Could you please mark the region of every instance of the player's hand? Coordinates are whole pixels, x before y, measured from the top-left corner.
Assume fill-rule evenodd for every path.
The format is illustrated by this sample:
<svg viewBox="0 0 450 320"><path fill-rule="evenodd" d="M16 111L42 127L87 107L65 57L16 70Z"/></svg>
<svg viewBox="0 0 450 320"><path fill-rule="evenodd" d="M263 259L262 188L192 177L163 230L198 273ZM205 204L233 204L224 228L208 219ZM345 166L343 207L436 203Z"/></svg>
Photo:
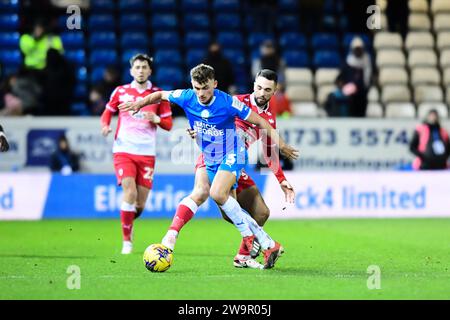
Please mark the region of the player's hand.
<svg viewBox="0 0 450 320"><path fill-rule="evenodd" d="M195 130L189 128L187 129L186 130L191 138L191 139L195 140L197 136L197 134Z"/></svg>
<svg viewBox="0 0 450 320"><path fill-rule="evenodd" d="M290 203L294 203L295 196L295 192L293 188L290 183L286 180L283 180L280 184L280 186L282 189L285 195L286 202Z"/></svg>
<svg viewBox="0 0 450 320"><path fill-rule="evenodd" d="M5 136L4 135L0 135L0 150L1 152L5 152L9 150L9 144Z"/></svg>
<svg viewBox="0 0 450 320"><path fill-rule="evenodd" d="M101 131L103 136L105 137L109 136L107 135L112 132L112 129L108 126L103 126Z"/></svg>
<svg viewBox="0 0 450 320"><path fill-rule="evenodd" d="M118 107L119 110L124 111L132 111L135 113L137 113L142 107L139 102L127 102L120 104Z"/></svg>
<svg viewBox="0 0 450 320"><path fill-rule="evenodd" d="M155 124L157 124L161 122L161 118L153 112L144 112L143 115L144 119L145 119Z"/></svg>
<svg viewBox="0 0 450 320"><path fill-rule="evenodd" d="M280 145L280 152L287 158L291 160L295 160L298 159L299 155L299 150L298 150L287 144L283 143L281 144Z"/></svg>

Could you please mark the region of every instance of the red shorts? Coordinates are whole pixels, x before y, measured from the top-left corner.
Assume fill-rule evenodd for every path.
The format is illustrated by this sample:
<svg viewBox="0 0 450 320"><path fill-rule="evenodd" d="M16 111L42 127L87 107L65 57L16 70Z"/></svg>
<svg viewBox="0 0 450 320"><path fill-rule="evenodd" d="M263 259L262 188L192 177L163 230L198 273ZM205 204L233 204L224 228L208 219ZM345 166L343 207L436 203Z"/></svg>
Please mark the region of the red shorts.
<svg viewBox="0 0 450 320"><path fill-rule="evenodd" d="M238 181L238 185L236 190L237 194L238 194L245 189L256 185L255 183L249 175L248 176L244 170L243 170L240 177ZM201 153L196 162L195 169L195 171L200 168L202 168L206 167L204 160L203 153L202 155Z"/></svg>
<svg viewBox="0 0 450 320"><path fill-rule="evenodd" d="M114 153L113 158L114 166L117 179L118 185L121 185L123 178L127 177L131 177L135 180L137 185L145 187L150 189L152 188L154 168L155 164L155 156L136 155L125 153Z"/></svg>

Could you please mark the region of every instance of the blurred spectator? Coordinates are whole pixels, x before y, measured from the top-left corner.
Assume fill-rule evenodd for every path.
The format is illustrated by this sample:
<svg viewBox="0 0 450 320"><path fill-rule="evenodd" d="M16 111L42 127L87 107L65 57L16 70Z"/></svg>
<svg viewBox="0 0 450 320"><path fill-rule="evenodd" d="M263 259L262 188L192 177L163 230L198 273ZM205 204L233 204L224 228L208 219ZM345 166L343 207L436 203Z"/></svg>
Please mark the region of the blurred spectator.
<svg viewBox="0 0 450 320"><path fill-rule="evenodd" d="M301 30L303 32L311 35L312 33L321 31L323 18L323 12L324 0L300 0L299 3L299 10L298 15L300 20Z"/></svg>
<svg viewBox="0 0 450 320"><path fill-rule="evenodd" d="M103 97L108 101L111 95L115 88L121 85L120 76L119 70L114 66L109 66L104 70L103 74L103 78L97 85L100 87L103 92Z"/></svg>
<svg viewBox="0 0 450 320"><path fill-rule="evenodd" d="M76 79L75 72L73 68L68 62L63 55L55 49L49 49L47 54L46 67L44 70L44 95L43 99L44 105L44 109L42 113L45 115L70 115L70 106L72 102Z"/></svg>
<svg viewBox="0 0 450 320"><path fill-rule="evenodd" d="M292 114L291 103L289 99L286 95L284 86L280 84L278 84L278 86L277 90L269 102L271 106L276 112L276 116L282 118L286 118L284 119L290 118Z"/></svg>
<svg viewBox="0 0 450 320"><path fill-rule="evenodd" d="M58 141L58 146L56 151L52 155L50 159L50 169L55 172L59 172L64 175L69 175L75 172L79 171L80 167L79 162L79 155L71 151L67 138L63 134Z"/></svg>
<svg viewBox="0 0 450 320"><path fill-rule="evenodd" d="M8 142L2 126L0 124L0 152L5 152L9 150L9 144Z"/></svg>
<svg viewBox="0 0 450 320"><path fill-rule="evenodd" d="M429 111L428 115L423 123L417 126L410 144L410 150L416 157L413 163L413 169L418 170L442 170L447 168L447 160L450 155L450 145L448 132L440 126L438 111L433 109Z"/></svg>
<svg viewBox="0 0 450 320"><path fill-rule="evenodd" d="M408 25L409 9L408 0L387 0L386 13L389 31L392 32L399 32L405 40L408 30Z"/></svg>
<svg viewBox="0 0 450 320"><path fill-rule="evenodd" d="M284 86L285 76L284 77L285 69L285 63L283 59L278 56L274 43L270 40L266 40L260 47L260 57L253 60L252 65L252 74L254 78L259 70L265 69L269 69L277 72L278 78L278 83Z"/></svg>
<svg viewBox="0 0 450 320"><path fill-rule="evenodd" d="M351 102L351 98L348 89L344 91L344 82L342 76L338 76L335 81L336 89L328 95L326 102L324 107L329 117L350 117Z"/></svg>
<svg viewBox="0 0 450 320"><path fill-rule="evenodd" d="M24 64L26 68L30 69L41 70L45 68L46 64L47 51L52 48L56 49L62 54L64 50L61 38L58 35L48 34L45 23L42 19L37 19L34 24L31 34L23 34L20 38L20 48L25 58Z"/></svg>
<svg viewBox="0 0 450 320"><path fill-rule="evenodd" d="M251 26L252 32L259 32L272 33L274 30L276 18L277 6L276 7L277 1L275 0L249 0L249 6L248 11L251 15L253 22Z"/></svg>
<svg viewBox="0 0 450 320"><path fill-rule="evenodd" d="M2 86L3 100L4 108L0 111L0 115L7 116L16 116L28 114L36 115L39 114L42 106L41 102L42 88L36 80L31 74L22 71L16 75L11 75L6 78Z"/></svg>
<svg viewBox="0 0 450 320"><path fill-rule="evenodd" d="M92 115L100 115L103 113L105 106L109 100L109 98L105 98L105 94L104 90L101 86L97 85L92 88L89 94L89 106Z"/></svg>
<svg viewBox="0 0 450 320"><path fill-rule="evenodd" d="M354 37L351 43L351 51L348 55L344 67L341 69L339 77L344 81L345 85L350 84L356 85L356 90L349 90L352 98L352 105L350 109L350 117L365 117L368 101L367 95L372 81L372 64L370 56L365 50L364 43L360 37ZM347 88L351 88L353 86L347 86Z"/></svg>
<svg viewBox="0 0 450 320"><path fill-rule="evenodd" d="M217 89L233 94L235 90L233 69L232 65L228 59L223 56L220 45L216 41L210 44L207 55L203 63L211 66L215 69L216 79L218 83Z"/></svg>

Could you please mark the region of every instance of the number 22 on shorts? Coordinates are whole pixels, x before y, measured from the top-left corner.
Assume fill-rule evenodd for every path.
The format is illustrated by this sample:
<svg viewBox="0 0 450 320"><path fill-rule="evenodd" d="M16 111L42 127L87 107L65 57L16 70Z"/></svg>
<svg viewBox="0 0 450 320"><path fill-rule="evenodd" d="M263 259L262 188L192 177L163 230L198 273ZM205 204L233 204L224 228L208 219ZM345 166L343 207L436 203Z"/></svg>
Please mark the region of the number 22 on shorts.
<svg viewBox="0 0 450 320"><path fill-rule="evenodd" d="M145 172L143 176L144 179L152 180L153 178L154 169L150 167L144 167L144 170Z"/></svg>

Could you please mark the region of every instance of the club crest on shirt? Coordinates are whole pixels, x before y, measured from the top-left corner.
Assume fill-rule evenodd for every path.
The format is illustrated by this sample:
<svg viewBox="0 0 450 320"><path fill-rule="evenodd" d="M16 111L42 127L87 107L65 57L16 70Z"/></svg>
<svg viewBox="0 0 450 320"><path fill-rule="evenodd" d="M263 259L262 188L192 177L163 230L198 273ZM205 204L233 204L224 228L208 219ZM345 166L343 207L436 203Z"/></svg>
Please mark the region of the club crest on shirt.
<svg viewBox="0 0 450 320"><path fill-rule="evenodd" d="M203 110L200 115L203 120L208 121L208 119L210 115L209 111L207 110Z"/></svg>

